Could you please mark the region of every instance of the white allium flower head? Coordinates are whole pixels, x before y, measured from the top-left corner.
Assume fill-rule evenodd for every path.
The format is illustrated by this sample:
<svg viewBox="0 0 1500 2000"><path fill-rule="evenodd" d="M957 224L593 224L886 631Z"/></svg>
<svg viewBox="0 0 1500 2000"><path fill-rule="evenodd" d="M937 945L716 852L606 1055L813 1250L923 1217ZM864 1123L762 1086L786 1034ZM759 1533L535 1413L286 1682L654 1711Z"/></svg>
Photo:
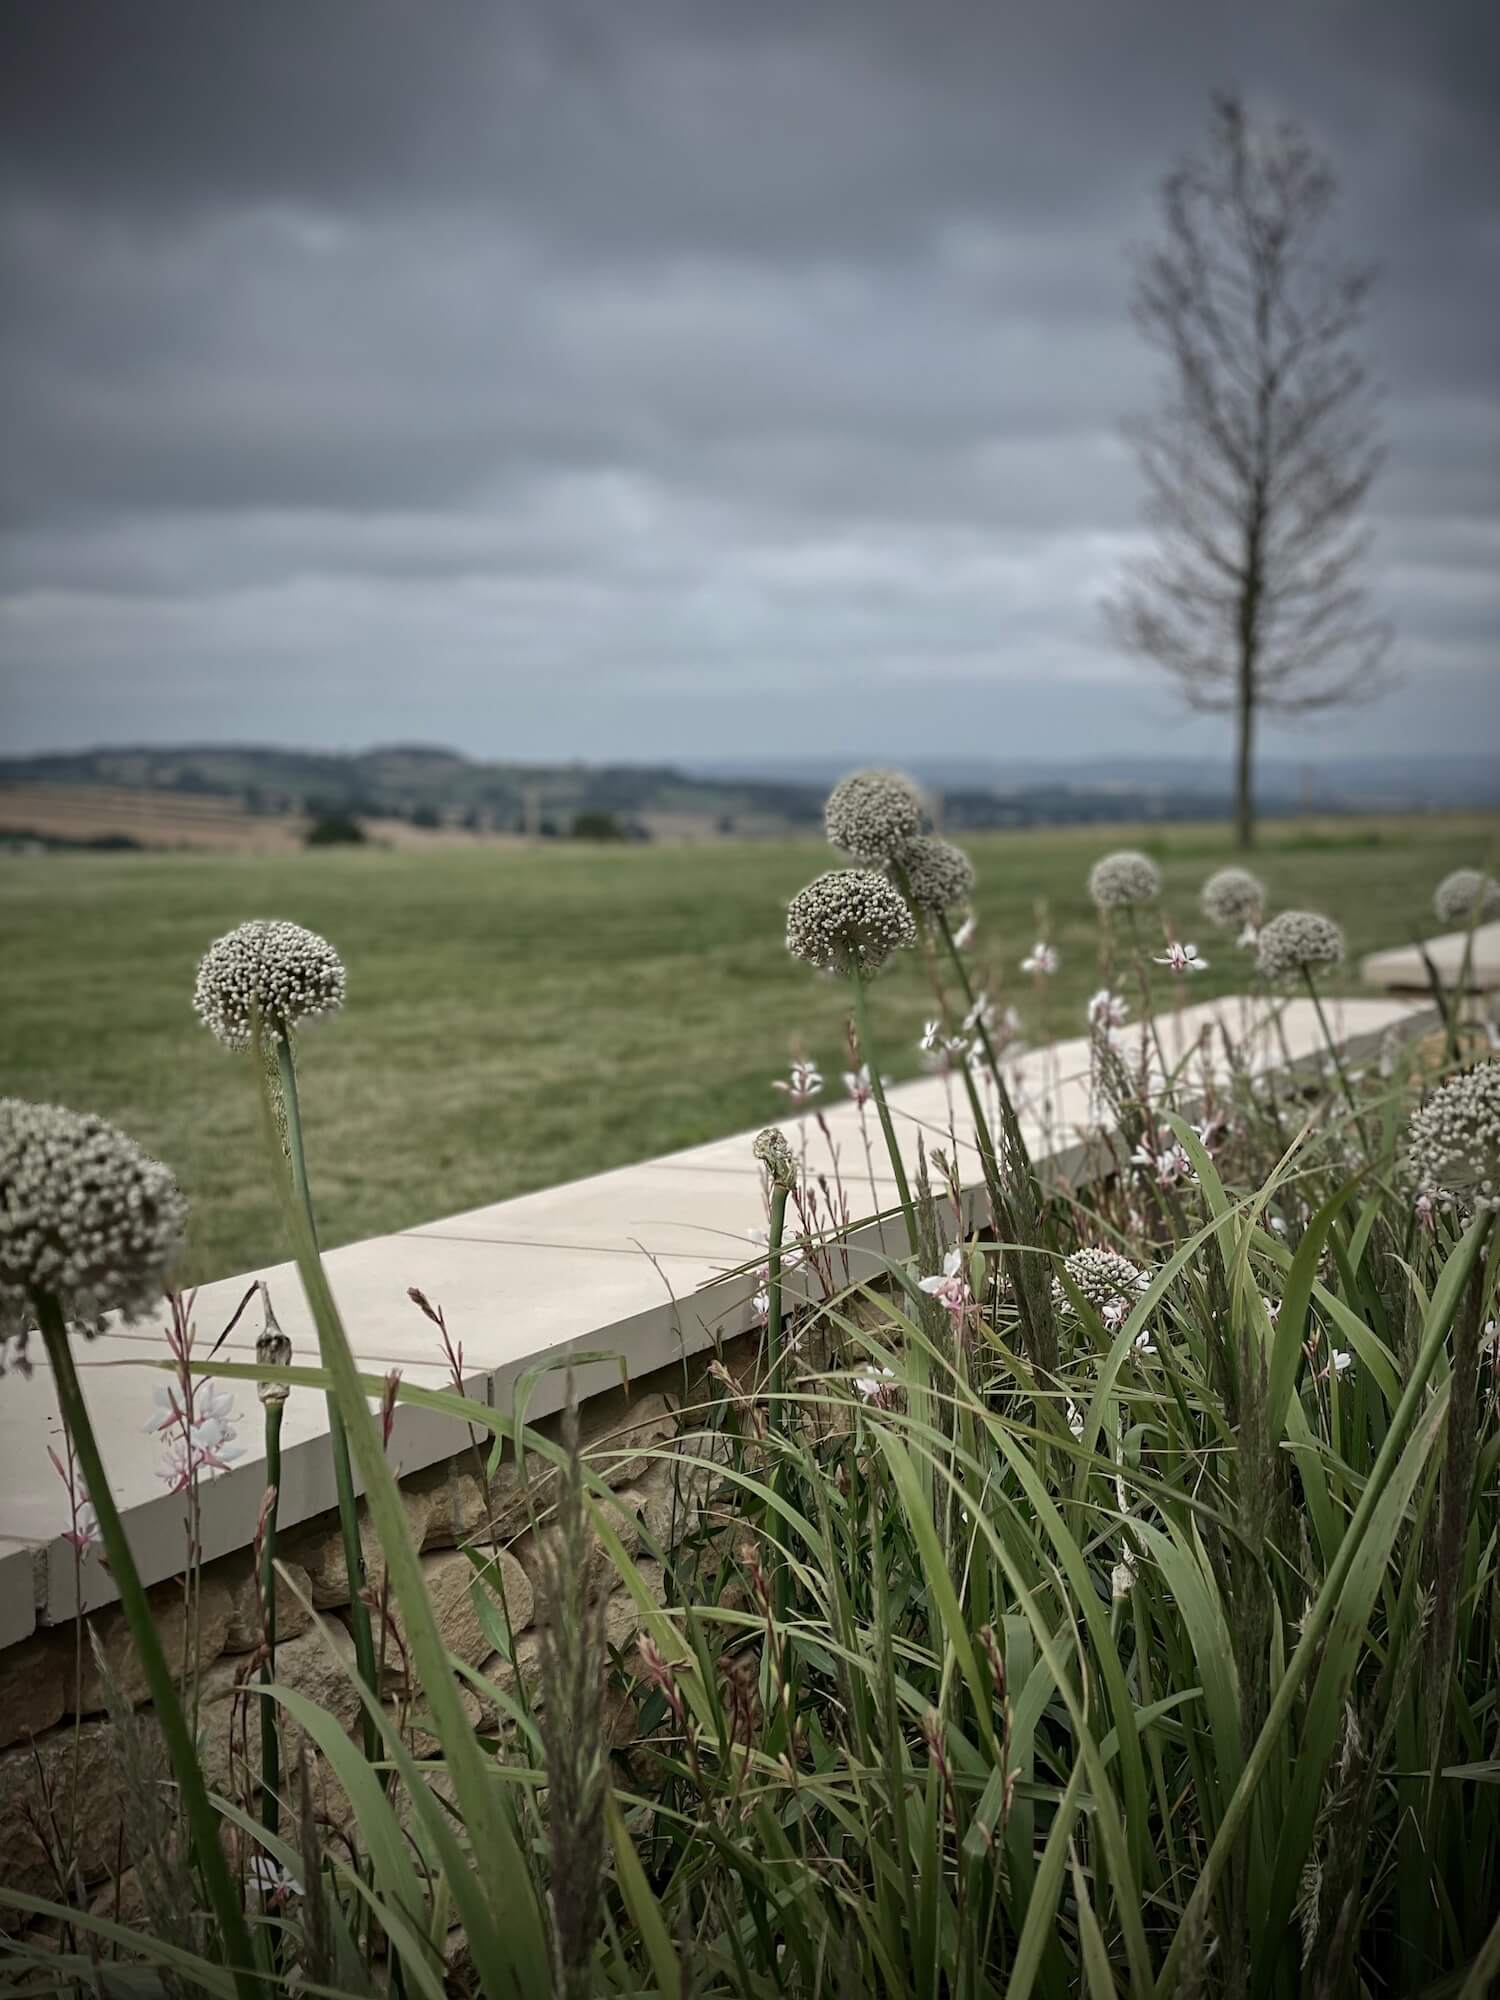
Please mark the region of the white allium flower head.
<svg viewBox="0 0 1500 2000"><path fill-rule="evenodd" d="M345 966L333 946L319 935L290 921L252 920L216 940L205 953L198 970L193 1003L201 1020L224 1046L236 1049L249 1045L253 1010L258 1007L268 1029L284 1033L302 1021L338 1011L344 1002L346 981Z"/></svg>
<svg viewBox="0 0 1500 2000"><path fill-rule="evenodd" d="M1500 881L1473 868L1459 868L1445 877L1434 892L1433 907L1439 920L1452 925L1467 925L1471 920L1488 921L1500 917Z"/></svg>
<svg viewBox="0 0 1500 2000"><path fill-rule="evenodd" d="M797 1163L792 1147L779 1127L767 1127L759 1133L752 1146L753 1157L765 1167L772 1183L790 1189L797 1179Z"/></svg>
<svg viewBox="0 0 1500 2000"><path fill-rule="evenodd" d="M976 885L976 872L968 855L954 844L935 835L919 835L909 842L898 857L911 903L922 913L937 916L968 900Z"/></svg>
<svg viewBox="0 0 1500 2000"><path fill-rule="evenodd" d="M836 784L825 803L825 827L830 843L863 862L895 860L921 831L925 807L921 793L911 779L893 771L874 769L850 774Z"/></svg>
<svg viewBox="0 0 1500 2000"><path fill-rule="evenodd" d="M1151 904L1160 896L1163 879L1156 864L1145 854L1132 850L1120 850L1100 859L1091 870L1088 885L1091 898L1100 911Z"/></svg>
<svg viewBox="0 0 1500 2000"><path fill-rule="evenodd" d="M1454 1077L1437 1089L1411 1120L1407 1161L1420 1191L1448 1210L1500 1210L1500 1062L1489 1061Z"/></svg>
<svg viewBox="0 0 1500 2000"><path fill-rule="evenodd" d="M170 1170L101 1118L52 1105L0 1098L0 1322L19 1323L23 1356L26 1325L43 1294L58 1303L69 1322L87 1325L113 1309L138 1318L157 1305L184 1234L187 1206Z"/></svg>
<svg viewBox="0 0 1500 2000"><path fill-rule="evenodd" d="M868 979L882 969L894 951L915 942L915 925L907 904L887 877L869 868L826 871L795 896L788 908L786 940L790 953L822 970Z"/></svg>
<svg viewBox="0 0 1500 2000"><path fill-rule="evenodd" d="M1075 1289L1096 1309L1101 1309L1120 1297L1131 1299L1148 1285L1148 1274L1123 1255L1102 1246L1081 1248L1064 1259L1064 1268ZM1055 1301L1066 1308L1071 1303L1060 1281L1055 1279L1052 1286Z"/></svg>
<svg viewBox="0 0 1500 2000"><path fill-rule="evenodd" d="M1345 956L1344 934L1336 921L1317 913L1293 910L1280 913L1260 930L1257 949L1259 971L1270 981L1284 980L1305 971L1312 973L1338 966Z"/></svg>
<svg viewBox="0 0 1500 2000"><path fill-rule="evenodd" d="M1220 929L1239 931L1248 923L1257 923L1265 906L1266 896L1265 885L1251 871L1238 867L1226 867L1211 875L1205 883L1200 896L1200 907L1206 919Z"/></svg>

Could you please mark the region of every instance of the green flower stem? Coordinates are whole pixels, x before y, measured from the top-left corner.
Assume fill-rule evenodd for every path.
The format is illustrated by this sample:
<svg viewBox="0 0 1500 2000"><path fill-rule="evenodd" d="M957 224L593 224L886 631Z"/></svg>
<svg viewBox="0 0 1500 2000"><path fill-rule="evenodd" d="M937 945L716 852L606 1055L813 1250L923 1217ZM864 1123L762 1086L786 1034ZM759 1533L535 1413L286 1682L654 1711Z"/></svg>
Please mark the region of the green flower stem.
<svg viewBox="0 0 1500 2000"><path fill-rule="evenodd" d="M1134 906L1127 906L1127 915L1141 988L1145 1020L1162 1071L1163 1092L1167 1092L1173 1072L1167 1060L1155 1013L1150 968L1150 958L1140 940L1137 914Z"/></svg>
<svg viewBox="0 0 1500 2000"><path fill-rule="evenodd" d="M849 979L853 990L856 1024L862 1058L869 1071L871 1090L875 1100L905 1219L910 1249L915 1256L919 1250L919 1236L907 1178L889 1110L877 1055L869 1025L869 1012L866 982L855 972Z"/></svg>
<svg viewBox="0 0 1500 2000"><path fill-rule="evenodd" d="M148 1687L185 1810L192 1846L238 1993L246 2000L261 1993L261 1984L252 1971L255 1958L245 1917L219 1836L219 1820L209 1800L195 1747L114 1499L81 1388L62 1311L54 1298L44 1293L35 1300L37 1318L52 1370L60 1413L73 1446L96 1517L104 1552Z"/></svg>
<svg viewBox="0 0 1500 2000"><path fill-rule="evenodd" d="M1445 1061L1452 1064L1458 1061L1462 1044L1467 989L1472 967L1474 934L1481 914L1482 893L1477 889L1471 902L1457 982L1447 1020L1445 1042Z"/></svg>
<svg viewBox="0 0 1500 2000"><path fill-rule="evenodd" d="M1023 1212L1017 1217L1004 1198L998 1159L977 1086L965 1064L965 1082L987 1171L992 1202L997 1204L996 1222L1018 1242L1042 1245L1043 1193L986 1024L981 1017L976 1020L976 1031L995 1085L1006 1149L1013 1169L1004 1180ZM1051 1371L1056 1365L1056 1334L1045 1298L1031 1285L1020 1249L1004 1253L1017 1305L1028 1334L1033 1362ZM968 1009L973 1010L975 997L970 977L944 912L935 919Z"/></svg>
<svg viewBox="0 0 1500 2000"><path fill-rule="evenodd" d="M784 1391L784 1359L782 1341L782 1250L788 1189L780 1180L772 1180L768 1238L767 1281L767 1345L769 1386L774 1414L777 1401Z"/></svg>
<svg viewBox="0 0 1500 2000"><path fill-rule="evenodd" d="M1039 1216L1041 1210L1042 1194L1018 1118L987 1026L981 1018L976 1023L976 1031L994 1082L1000 1107L1006 1145L1023 1169L1032 1187L1034 1203ZM946 913L940 913L936 921L968 1010L972 1010L976 998L967 967L955 941Z"/></svg>
<svg viewBox="0 0 1500 2000"><path fill-rule="evenodd" d="M285 1400L278 1397L264 1403L265 1422L266 1482L271 1496L266 1510L261 1557L261 1585L266 1653L260 1672L263 1685L275 1682L276 1654L276 1579L275 1568L281 1456L281 1432ZM279 1740L273 1701L263 1696L260 1715L262 1823L273 1838L279 1831Z"/></svg>
<svg viewBox="0 0 1500 2000"><path fill-rule="evenodd" d="M1369 1136L1338 1047L1329 1025L1315 981L1309 968L1305 964L1301 969L1304 983L1311 998L1323 1037L1345 1098L1349 1106L1368 1159L1372 1158Z"/></svg>
<svg viewBox="0 0 1500 2000"><path fill-rule="evenodd" d="M330 1390L326 1400L338 1508L350 1594L349 1616L360 1680L378 1701L380 1691L370 1613L364 1598L366 1582L356 1494L346 1428L337 1399ZM272 1030L286 1149L294 1193L316 1248L317 1237L306 1168L295 1061L289 1035ZM381 1761L379 1732L373 1718L366 1712L363 1727L365 1752L371 1762Z"/></svg>

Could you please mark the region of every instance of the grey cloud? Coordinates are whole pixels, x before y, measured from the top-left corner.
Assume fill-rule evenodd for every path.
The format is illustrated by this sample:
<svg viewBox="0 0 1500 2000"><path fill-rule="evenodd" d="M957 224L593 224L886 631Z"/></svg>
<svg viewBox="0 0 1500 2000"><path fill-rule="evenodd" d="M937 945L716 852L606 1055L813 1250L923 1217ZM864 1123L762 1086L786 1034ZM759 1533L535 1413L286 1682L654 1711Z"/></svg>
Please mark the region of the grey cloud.
<svg viewBox="0 0 1500 2000"><path fill-rule="evenodd" d="M347 0L143 0L136 7L29 0L0 28L0 416L0 701L9 736L32 742L201 733L449 736L477 750L653 754L777 744L790 711L807 749L994 730L1054 749L1088 687L1089 748L1154 742L1170 711L1107 647L1097 601L1137 537L1138 485L1118 426L1151 393L1152 367L1128 326L1126 245L1149 232L1156 179L1199 134L1209 88L1228 80L1310 124L1342 162L1348 242L1384 264L1370 347L1386 391L1391 460L1374 505L1378 588L1427 695L1421 726L1472 733L1500 611L1495 187L1500 141L1484 95L1500 38L1473 10L1378 1L1261 7L842 0L821 5ZM1402 696L1371 727L1401 741L1416 711Z"/></svg>

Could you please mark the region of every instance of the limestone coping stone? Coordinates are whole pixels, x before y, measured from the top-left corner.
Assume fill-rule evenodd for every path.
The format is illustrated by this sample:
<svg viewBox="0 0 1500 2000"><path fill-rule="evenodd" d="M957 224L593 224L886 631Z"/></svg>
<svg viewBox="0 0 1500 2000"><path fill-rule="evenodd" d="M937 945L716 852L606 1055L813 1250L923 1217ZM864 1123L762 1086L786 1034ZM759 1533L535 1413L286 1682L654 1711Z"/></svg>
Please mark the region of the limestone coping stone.
<svg viewBox="0 0 1500 2000"><path fill-rule="evenodd" d="M1391 993L1429 993L1429 974L1416 945L1377 952L1361 960L1362 981ZM1492 993L1500 991L1500 920L1475 926L1465 987L1469 993ZM1466 931L1455 931L1426 940L1424 948L1445 987L1457 986L1468 940Z"/></svg>
<svg viewBox="0 0 1500 2000"><path fill-rule="evenodd" d="M622 1360L633 1380L752 1330L759 1248L749 1234L765 1221L763 1185L747 1133L327 1252L324 1262L360 1367L374 1377L398 1368L405 1383L451 1389L433 1326L407 1296L414 1284L444 1310L452 1336L464 1345L464 1392L479 1405L540 1420L562 1407L568 1356L601 1351L614 1358L579 1362L574 1379L580 1401L619 1387ZM48 1369L39 1356L30 1380L14 1375L0 1393L0 1645L114 1600L115 1590L95 1551L79 1560L65 1537L71 1524L67 1495L46 1454L64 1443ZM178 1574L184 1562L183 1500L161 1482L159 1441L147 1433L165 1348L158 1325L114 1326L76 1350L115 1492L146 1584ZM1224 1077L1220 1022L1262 1070L1321 1061L1322 1036L1309 1000L1282 1002L1279 1033L1267 1028L1267 1002L1233 998L1191 1005L1157 1017L1170 1064L1188 1059ZM1032 1051L1006 1067L1037 1162L1075 1174L1087 1151L1080 1133L1098 1114L1089 1101L1089 1042L1081 1036ZM848 1234L851 1275L868 1275L902 1245L893 1184L869 1113L875 1166L870 1177L857 1108L830 1098L824 1110L854 1222ZM266 1485L260 1408L248 1384L233 1384L242 1457L200 1487L202 1555L206 1561L251 1544ZM286 1404L280 1509L283 1534L335 1506L323 1395L298 1388ZM254 1278L265 1278L298 1362L316 1363L317 1339L294 1267L285 1263L200 1287L192 1307L201 1353L210 1348ZM893 1087L889 1100L908 1171L915 1171L919 1147L955 1152L950 1126L967 1123L962 1088L938 1075ZM399 1403L389 1448L392 1465L408 1476L468 1449L471 1432L460 1420ZM1430 1019L1430 1010L1393 1000L1330 1000L1332 1030L1352 1056ZM220 1351L231 1361L252 1360L260 1308L253 1302ZM965 1190L983 1187L979 1154L962 1141L954 1154ZM810 1168L828 1171L827 1142L809 1125Z"/></svg>

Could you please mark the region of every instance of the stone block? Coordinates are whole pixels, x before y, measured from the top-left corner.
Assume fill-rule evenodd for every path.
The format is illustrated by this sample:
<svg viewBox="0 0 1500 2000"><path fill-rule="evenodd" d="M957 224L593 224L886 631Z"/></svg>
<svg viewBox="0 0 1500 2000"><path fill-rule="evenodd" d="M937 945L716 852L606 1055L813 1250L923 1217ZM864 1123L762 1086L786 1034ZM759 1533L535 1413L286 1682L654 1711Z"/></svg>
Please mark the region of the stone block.
<svg viewBox="0 0 1500 2000"><path fill-rule="evenodd" d="M224 1650L229 1653L241 1653L258 1647L262 1638L260 1608L253 1553L247 1551L226 1560L215 1570L229 1589L230 1599ZM277 1644L295 1639L310 1628L313 1614L306 1606L312 1588L309 1573L300 1563L278 1556L276 1607Z"/></svg>
<svg viewBox="0 0 1500 2000"><path fill-rule="evenodd" d="M194 1656L200 1671L214 1663L223 1651L228 1630L230 1595L227 1585L210 1571L201 1576L195 1604L190 1614L181 1585L174 1581L150 1591L148 1601L167 1663L179 1679L185 1644L192 1633L195 1641ZM146 1674L122 1610L116 1604L96 1614L88 1621L108 1672L122 1699L134 1707L148 1700ZM77 1699L77 1713L89 1715L106 1709L105 1676L95 1655L95 1646L84 1640L83 1671Z"/></svg>
<svg viewBox="0 0 1500 2000"><path fill-rule="evenodd" d="M504 1598L505 1614L514 1633L524 1631L534 1620L534 1595L531 1582L519 1562L506 1551L485 1554L483 1572L477 1574L468 1554L460 1549L431 1554L422 1559L424 1583L445 1647L456 1657L475 1667L490 1655L494 1648L474 1603L474 1589ZM388 1644L386 1670L388 1679L400 1682L405 1654L401 1644ZM390 1622L396 1641L404 1640L404 1627L399 1605L391 1600Z"/></svg>
<svg viewBox="0 0 1500 2000"><path fill-rule="evenodd" d="M47 1852L54 1825L73 1836L72 1861L86 1885L96 1883L118 1866L131 1782L120 1757L114 1724L102 1718L57 1728L34 1743L22 1742L0 1753L0 1878L10 1887L30 1894L55 1895L57 1883ZM160 1754L160 1741L152 1717L139 1718L148 1746Z"/></svg>
<svg viewBox="0 0 1500 2000"><path fill-rule="evenodd" d="M0 1652L0 1750L40 1734L59 1721L72 1706L75 1671L74 1646L70 1632L42 1633Z"/></svg>

